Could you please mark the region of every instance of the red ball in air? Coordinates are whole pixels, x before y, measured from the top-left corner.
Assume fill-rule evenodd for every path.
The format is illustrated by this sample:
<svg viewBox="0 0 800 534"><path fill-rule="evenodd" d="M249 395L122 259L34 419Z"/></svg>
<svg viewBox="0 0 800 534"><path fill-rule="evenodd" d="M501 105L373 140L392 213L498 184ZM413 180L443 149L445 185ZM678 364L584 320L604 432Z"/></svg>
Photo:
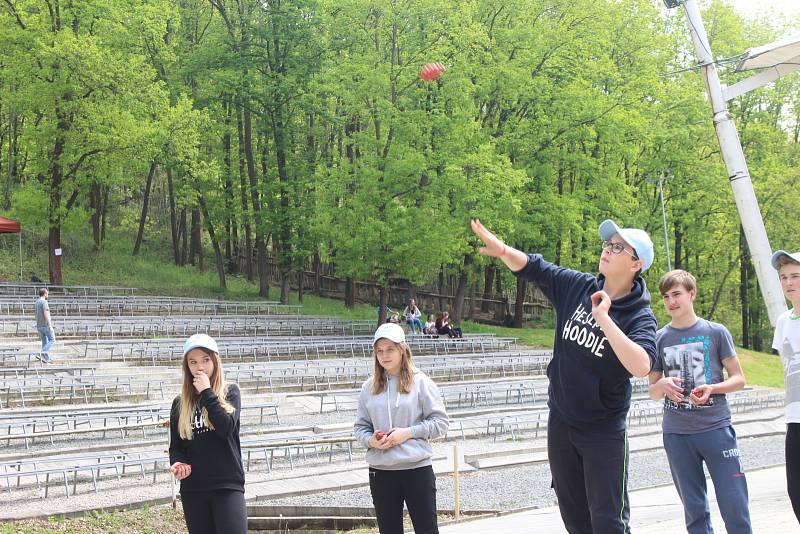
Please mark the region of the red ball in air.
<svg viewBox="0 0 800 534"><path fill-rule="evenodd" d="M423 81L430 82L437 80L440 76L447 68L442 64L437 62L435 63L429 63L423 66L420 72L420 77Z"/></svg>

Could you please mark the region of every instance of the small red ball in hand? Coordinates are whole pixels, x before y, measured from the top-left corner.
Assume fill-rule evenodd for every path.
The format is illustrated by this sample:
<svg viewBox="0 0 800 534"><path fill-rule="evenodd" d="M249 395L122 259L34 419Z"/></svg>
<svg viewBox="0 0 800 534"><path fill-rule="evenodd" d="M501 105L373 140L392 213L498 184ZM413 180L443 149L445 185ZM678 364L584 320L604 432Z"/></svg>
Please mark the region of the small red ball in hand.
<svg viewBox="0 0 800 534"><path fill-rule="evenodd" d="M376 439L380 441L381 440L385 437L385 432L381 431L377 431L375 434Z"/></svg>
<svg viewBox="0 0 800 534"><path fill-rule="evenodd" d="M440 63L431 63L427 64L421 69L420 73L420 77L423 81L430 82L437 80L442 73L446 70L446 67Z"/></svg>

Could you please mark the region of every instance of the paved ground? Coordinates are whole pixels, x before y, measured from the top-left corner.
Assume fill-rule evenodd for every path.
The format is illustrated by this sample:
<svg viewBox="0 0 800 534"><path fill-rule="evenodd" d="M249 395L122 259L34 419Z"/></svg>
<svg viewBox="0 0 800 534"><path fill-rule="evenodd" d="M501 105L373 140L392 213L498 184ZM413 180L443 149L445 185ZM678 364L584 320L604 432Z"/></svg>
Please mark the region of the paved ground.
<svg viewBox="0 0 800 534"><path fill-rule="evenodd" d="M800 532L800 527L792 511L786 491L785 472L783 466L747 472L751 517L754 533L787 534ZM667 532L685 532L682 507L673 485L630 492L632 533L641 534L663 534ZM566 534L557 507L551 507L492 518L465 522L440 527L440 534L476 534L491 533L514 534ZM713 495L713 485L709 479L709 490L715 532L726 532Z"/></svg>

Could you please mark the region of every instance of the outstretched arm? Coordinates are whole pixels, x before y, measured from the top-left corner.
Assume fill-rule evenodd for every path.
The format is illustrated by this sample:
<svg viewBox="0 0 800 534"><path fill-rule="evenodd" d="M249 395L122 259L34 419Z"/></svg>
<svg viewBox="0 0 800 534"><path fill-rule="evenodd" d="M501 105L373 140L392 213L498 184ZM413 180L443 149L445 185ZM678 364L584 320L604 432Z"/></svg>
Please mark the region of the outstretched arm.
<svg viewBox="0 0 800 534"><path fill-rule="evenodd" d="M498 258L511 270L515 272L522 270L527 265L528 257L525 253L507 245L491 232L483 226L479 220L476 219L471 221L471 229L483 242L485 246L479 249L479 253L492 257Z"/></svg>

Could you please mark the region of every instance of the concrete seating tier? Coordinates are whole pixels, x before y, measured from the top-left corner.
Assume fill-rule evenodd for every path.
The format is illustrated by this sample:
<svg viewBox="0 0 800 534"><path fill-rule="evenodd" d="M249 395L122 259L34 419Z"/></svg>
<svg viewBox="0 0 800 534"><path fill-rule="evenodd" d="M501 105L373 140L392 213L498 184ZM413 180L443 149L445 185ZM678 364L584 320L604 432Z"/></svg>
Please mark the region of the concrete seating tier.
<svg viewBox="0 0 800 534"><path fill-rule="evenodd" d="M352 335L369 333L375 328L372 321L346 321L278 316L221 315L216 317L196 316L143 316L56 318L55 324L56 336L62 338L95 339L145 337L187 337L195 333L203 332L216 337L223 337L227 335L259 336L280 335ZM39 336L31 317L7 316L0 318L0 335L35 339Z"/></svg>
<svg viewBox="0 0 800 534"><path fill-rule="evenodd" d="M299 337L284 339L271 336L253 339L219 338L220 353L225 361L258 362L267 362L285 360L315 360L338 357L369 358L372 353L372 339L358 336L352 338L308 337ZM110 361L172 365L182 357L182 339L153 339L130 341L90 341L83 344L85 356L98 357L102 354L107 354ZM456 340L416 337L410 338L409 344L415 356L431 354L442 355L510 350L516 348L516 338L501 338L493 336L471 336Z"/></svg>
<svg viewBox="0 0 800 534"><path fill-rule="evenodd" d="M301 305L283 305L276 302L252 301L219 301L207 299L194 299L132 296L85 297L81 296L64 296L54 295L48 299L50 309L55 317L105 316L110 315L118 316L141 315L177 315L198 314L215 316L220 315L284 315L299 316ZM35 297L24 296L0 296L0 315L25 315L32 317L35 311Z"/></svg>
<svg viewBox="0 0 800 534"><path fill-rule="evenodd" d="M137 292L136 288L105 285L90 286L74 285L52 285L44 283L28 283L0 282L0 295L37 295L39 289L44 287L54 294L93 296L133 295Z"/></svg>

